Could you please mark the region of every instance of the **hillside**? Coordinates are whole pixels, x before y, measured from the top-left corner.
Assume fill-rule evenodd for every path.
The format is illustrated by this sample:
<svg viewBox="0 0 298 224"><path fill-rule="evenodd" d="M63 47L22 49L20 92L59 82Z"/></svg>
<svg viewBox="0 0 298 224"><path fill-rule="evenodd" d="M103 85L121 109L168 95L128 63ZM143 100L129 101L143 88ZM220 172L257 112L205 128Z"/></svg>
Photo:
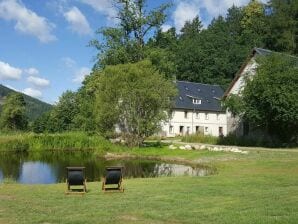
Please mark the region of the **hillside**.
<svg viewBox="0 0 298 224"><path fill-rule="evenodd" d="M33 121L34 120L38 117L45 112L49 111L52 107L53 106L49 104L41 101L37 99L24 94L23 94L26 104L27 115L29 119L29 121ZM3 103L4 103L6 96L15 91L0 84L0 111Z"/></svg>

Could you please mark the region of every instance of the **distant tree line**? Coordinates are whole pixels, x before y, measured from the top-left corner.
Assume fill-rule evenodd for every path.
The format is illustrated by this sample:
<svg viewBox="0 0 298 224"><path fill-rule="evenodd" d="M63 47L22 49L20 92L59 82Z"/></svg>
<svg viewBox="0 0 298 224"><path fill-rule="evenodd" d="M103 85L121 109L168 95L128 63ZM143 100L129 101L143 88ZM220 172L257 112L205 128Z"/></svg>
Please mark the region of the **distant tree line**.
<svg viewBox="0 0 298 224"><path fill-rule="evenodd" d="M171 82L175 79L214 84L218 84L225 88L227 87L253 47L260 47L279 52L283 52L294 55L298 55L298 23L297 19L298 11L298 0L272 0L265 4L256 0L252 0L244 7L231 6L228 10L226 16L219 16L213 19L209 26L204 29L199 17L185 23L182 29L177 31L173 27L163 33L161 26L166 21L166 14L169 4L164 4L155 9L147 10L144 0L114 0L118 13L118 25L114 27L101 28L96 32L101 38L92 40L88 43L98 51L92 73L86 78L77 92L66 91L52 111L46 113L35 121L31 128L36 132L57 132L71 130L81 130L108 134L109 130L122 120L122 129L130 129L129 136L136 132L141 139L157 128L157 121L148 119L152 114L157 116L160 121L165 119L159 112L169 106L169 102L164 101L160 98L171 99L175 94ZM124 97L141 104L132 104L130 109L119 108L120 103L125 101ZM150 103L152 98L160 102L160 107L145 107L143 101ZM130 119L131 113L135 113L135 119ZM136 123L140 126L137 129L132 125ZM150 131L144 134L141 130L145 129ZM149 91L156 96L146 95ZM164 88L164 92L157 91L162 87ZM147 74L148 78L144 79L143 74ZM145 86L138 82L146 82ZM134 94L139 97L130 98ZM153 126L149 129L150 121ZM157 73L161 78L156 78ZM139 105L144 105L140 110ZM113 86L118 91L114 91ZM130 89L132 94L128 94Z"/></svg>

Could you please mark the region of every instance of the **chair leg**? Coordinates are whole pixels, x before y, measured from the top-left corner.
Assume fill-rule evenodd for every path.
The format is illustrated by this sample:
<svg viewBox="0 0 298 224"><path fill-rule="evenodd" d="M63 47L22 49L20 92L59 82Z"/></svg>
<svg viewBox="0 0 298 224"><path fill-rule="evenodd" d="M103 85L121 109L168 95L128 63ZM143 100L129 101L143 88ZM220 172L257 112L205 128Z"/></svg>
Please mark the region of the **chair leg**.
<svg viewBox="0 0 298 224"><path fill-rule="evenodd" d="M102 186L102 190L105 191L105 178L103 178Z"/></svg>
<svg viewBox="0 0 298 224"><path fill-rule="evenodd" d="M86 181L85 179L84 184L84 192L87 192Z"/></svg>

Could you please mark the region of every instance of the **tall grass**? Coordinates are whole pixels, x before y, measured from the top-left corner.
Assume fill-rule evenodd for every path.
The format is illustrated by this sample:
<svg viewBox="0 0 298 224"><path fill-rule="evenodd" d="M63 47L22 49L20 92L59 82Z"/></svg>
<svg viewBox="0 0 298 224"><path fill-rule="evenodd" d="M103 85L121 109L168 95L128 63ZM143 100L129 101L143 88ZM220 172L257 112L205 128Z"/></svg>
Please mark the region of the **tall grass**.
<svg viewBox="0 0 298 224"><path fill-rule="evenodd" d="M248 136L240 137L236 136L232 134L222 137L216 137L208 135L198 134L194 134L192 135L187 135L182 138L182 142L199 143L211 144L218 145L226 145L247 146L254 146L261 147L259 146L268 147L288 147L288 145L285 145L277 141L268 140L261 137L257 138L247 137ZM294 146L291 147L295 147L295 144Z"/></svg>
<svg viewBox="0 0 298 224"><path fill-rule="evenodd" d="M31 151L54 150L94 150L98 151L119 150L120 147L109 142L109 141L98 135L89 135L85 133L81 132L65 132L67 133L51 134L35 134L31 133L13 134L0 135L0 151L14 151L18 152Z"/></svg>

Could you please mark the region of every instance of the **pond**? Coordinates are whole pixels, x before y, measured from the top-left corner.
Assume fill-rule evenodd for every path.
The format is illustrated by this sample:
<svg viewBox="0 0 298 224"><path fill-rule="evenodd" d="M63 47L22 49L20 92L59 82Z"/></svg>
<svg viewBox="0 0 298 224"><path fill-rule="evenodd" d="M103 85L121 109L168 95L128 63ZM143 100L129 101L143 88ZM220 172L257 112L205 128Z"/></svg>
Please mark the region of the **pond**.
<svg viewBox="0 0 298 224"><path fill-rule="evenodd" d="M162 162L163 161L156 161L140 159L126 160L107 160L103 158L95 158L91 153L75 152L49 152L45 153L31 154L10 153L0 154L0 182L7 178L16 182L26 184L50 184L54 183L65 182L66 171L66 167L71 166L86 166L86 175L87 181L99 181L103 177L106 166L124 166L124 178L142 178L168 176L204 176L213 174L215 169L205 166L199 166L193 167L186 165Z"/></svg>

